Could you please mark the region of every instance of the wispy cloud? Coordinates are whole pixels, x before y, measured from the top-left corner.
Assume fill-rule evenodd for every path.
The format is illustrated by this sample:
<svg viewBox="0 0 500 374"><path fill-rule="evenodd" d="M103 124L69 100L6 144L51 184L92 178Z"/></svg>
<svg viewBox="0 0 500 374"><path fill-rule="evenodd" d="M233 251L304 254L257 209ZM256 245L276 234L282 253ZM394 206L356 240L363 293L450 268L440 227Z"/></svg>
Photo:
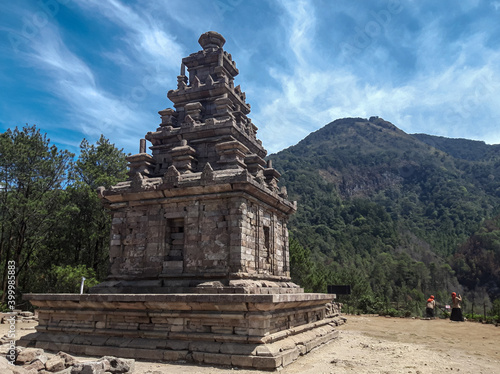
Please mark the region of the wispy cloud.
<svg viewBox="0 0 500 374"><path fill-rule="evenodd" d="M175 36L168 34L161 25L160 20L154 18L151 14L143 13L117 0L90 0L82 2L77 2L78 6L94 15L98 15L107 19L117 25L127 30L127 35L122 39L140 60L151 62L151 58L162 62L162 66L166 68L171 68L179 66L180 61L184 54L183 47L176 40Z"/></svg>
<svg viewBox="0 0 500 374"><path fill-rule="evenodd" d="M58 99L58 105L51 110L58 111L63 111L71 125L79 129L84 134L91 136L97 136L102 133L121 133L124 138L131 123L140 123L140 113L130 110L119 97L115 97L104 89L98 86L94 75L89 66L65 45L57 29L52 26L46 26L40 33L40 43L34 43L31 51L27 53L27 60L32 61L33 65L45 72L45 79L40 77L40 84L46 84L48 88ZM123 121L124 117L128 121Z"/></svg>
<svg viewBox="0 0 500 374"><path fill-rule="evenodd" d="M286 17L286 21L282 19L283 25L287 26L287 28L291 25L289 32L288 45L293 54L293 55L299 66L309 65L309 61L307 61L307 57L311 52L311 43L314 39L315 14L315 8L311 7L309 2L304 0L290 1L283 0L279 2L285 11Z"/></svg>
<svg viewBox="0 0 500 374"><path fill-rule="evenodd" d="M368 61L353 61L352 66L340 65L334 57L328 67L316 62L321 58L322 50L311 48L311 41L321 36L315 35L315 14L314 3L299 1L281 3L284 9L282 24L288 25L288 45L291 55L288 61L290 66L284 70L271 69L270 73L279 83L275 90L269 90L259 99L259 111L254 115L258 121L264 123L260 132L269 150L274 152L299 141L310 132L337 118L355 116L366 117L377 115L393 122L407 132L420 132L453 137L463 137L466 132L473 138L488 139L490 143L500 142L500 130L491 128L489 123L500 117L500 108L492 102L500 95L500 52L485 47L485 36L480 32L474 32L469 36L455 41L447 39L440 20L429 21L419 29L413 31L414 64L418 69L412 74L408 74L402 79L395 79L391 68L394 63L387 47L371 44L369 50L363 51L355 58ZM406 18L398 19L394 16L390 23L397 28ZM474 129L470 122L485 124ZM470 2L469 9L476 3ZM312 17L304 17L305 13Z"/></svg>
<svg viewBox="0 0 500 374"><path fill-rule="evenodd" d="M41 40L37 43L33 43L31 57L33 57L47 69L59 75L64 79L71 79L73 82L80 81L88 82L89 85L95 86L94 76L89 67L79 58L71 52L68 49L62 40L58 31L53 27L45 27L41 32Z"/></svg>
<svg viewBox="0 0 500 374"><path fill-rule="evenodd" d="M272 89L260 96L259 111L254 113L257 123L261 122L260 136L266 139L265 145L271 153L283 148L291 142L296 142L308 134L311 127L307 122L311 116L308 111L312 108L308 107L317 99L318 89L313 86L320 82L324 82L311 67L311 56L310 41L314 39L314 10L309 2L300 0L298 1L280 1L283 12L280 24L282 28L280 32L286 45L281 51L290 51L288 58L288 69L278 69L271 66L269 73L279 84L278 90ZM283 137L284 132L291 135L288 140Z"/></svg>

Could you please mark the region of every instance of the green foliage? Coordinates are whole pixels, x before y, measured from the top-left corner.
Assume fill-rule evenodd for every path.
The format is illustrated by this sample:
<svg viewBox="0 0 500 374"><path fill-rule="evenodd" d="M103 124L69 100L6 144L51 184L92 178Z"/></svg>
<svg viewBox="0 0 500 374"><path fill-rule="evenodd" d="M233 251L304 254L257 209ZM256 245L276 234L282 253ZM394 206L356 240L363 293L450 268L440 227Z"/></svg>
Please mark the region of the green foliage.
<svg viewBox="0 0 500 374"><path fill-rule="evenodd" d="M487 287L490 291L491 296L494 298L500 297L500 217L496 217L495 219L485 220L478 231L459 247L453 257L452 264L457 273L457 276L460 282L469 289Z"/></svg>
<svg viewBox="0 0 500 374"><path fill-rule="evenodd" d="M96 190L98 187L103 186L107 188L127 178L126 169L127 164L126 159L126 155L122 149L118 149L112 144L102 135L96 144L91 144L84 138L80 145L80 154L76 163L75 169L76 179L87 186L92 190Z"/></svg>
<svg viewBox="0 0 500 374"><path fill-rule="evenodd" d="M298 284L303 285L305 292L326 292L326 277L324 268L319 263L312 260L311 253L307 250L296 240L291 236L289 241L290 255L290 269L292 281Z"/></svg>
<svg viewBox="0 0 500 374"><path fill-rule="evenodd" d="M303 246L291 237L290 236L289 240L290 268L291 276L293 282L300 284L304 284L308 277L311 272L312 263L310 259L310 253L305 250Z"/></svg>
<svg viewBox="0 0 500 374"><path fill-rule="evenodd" d="M6 302L4 303L0 303L0 313L6 313L11 312L11 309L10 309L8 304Z"/></svg>
<svg viewBox="0 0 500 374"><path fill-rule="evenodd" d="M0 135L0 270L3 302L7 285L7 265L9 261L14 261L16 265L16 274L18 286L22 288L30 274L27 270L32 262L44 248L44 242L50 235L58 217L57 212L64 208L61 204L62 189L67 183L67 174L71 164L72 154L66 151L59 151L54 145L50 145L50 140L33 126L26 126L21 131L17 128L12 131L8 130Z"/></svg>
<svg viewBox="0 0 500 374"><path fill-rule="evenodd" d="M497 322L498 320L498 316L486 316L479 314L464 313L464 317L465 319L470 322L479 322L488 324L492 324Z"/></svg>
<svg viewBox="0 0 500 374"><path fill-rule="evenodd" d="M80 292L82 277L86 278L84 284L84 292L88 291L89 288L98 284L99 282L96 278L95 270L88 268L84 265L71 266L71 265L62 266L52 265L50 277L54 280L53 281L49 288L50 292L57 293L78 293Z"/></svg>
<svg viewBox="0 0 500 374"><path fill-rule="evenodd" d="M500 297L499 299L495 299L492 305L492 308L490 312L491 315L495 316L496 321L499 322L500 322Z"/></svg>
<svg viewBox="0 0 500 374"><path fill-rule="evenodd" d="M109 235L111 223L111 218L102 205L96 191L99 186L109 187L127 178L126 169L126 155L123 151L117 148L102 135L96 143L91 145L84 139L80 146L81 152L73 169L74 183L66 189L66 203L68 208L65 213L65 219L60 221L61 225L58 229L59 235L51 241L50 246L55 247L66 248L64 255L60 260L62 264L83 264L96 272L98 278L101 279L107 275L109 244Z"/></svg>
<svg viewBox="0 0 500 374"><path fill-rule="evenodd" d="M421 141L454 157L455 158L470 161L476 161L487 160L495 157L500 151L500 145L487 146L483 141L479 141L463 139L452 139L444 137L427 135L425 134L414 134L413 136Z"/></svg>
<svg viewBox="0 0 500 374"><path fill-rule="evenodd" d="M380 315L387 316L396 317L400 317L402 312L394 308L388 308L390 309L380 311Z"/></svg>
<svg viewBox="0 0 500 374"><path fill-rule="evenodd" d="M376 314L383 313L384 305L382 301L370 294L366 294L359 297L361 298L357 300L357 304L355 305L356 309L364 314Z"/></svg>
<svg viewBox="0 0 500 374"><path fill-rule="evenodd" d="M61 291L75 292L73 287L77 278L87 277L86 285L91 286L107 274L110 217L104 210L95 190L100 185L108 186L126 178L126 155L102 136L95 145L90 145L86 140L82 141L80 154L75 164L72 160L74 156L70 152L58 150L35 126L27 126L22 129L8 130L0 135L0 282L5 291L8 260L16 263L16 289L18 295L26 291L34 292ZM6 294L0 291L3 301Z"/></svg>

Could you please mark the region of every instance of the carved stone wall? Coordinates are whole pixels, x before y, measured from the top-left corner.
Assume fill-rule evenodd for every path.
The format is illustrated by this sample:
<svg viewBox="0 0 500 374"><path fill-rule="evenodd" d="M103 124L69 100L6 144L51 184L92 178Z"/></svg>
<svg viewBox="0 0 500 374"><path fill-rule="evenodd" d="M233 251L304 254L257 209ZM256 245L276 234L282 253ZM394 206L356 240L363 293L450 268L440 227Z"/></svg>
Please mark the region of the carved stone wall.
<svg viewBox="0 0 500 374"><path fill-rule="evenodd" d="M143 204L132 209L128 206L114 210L111 236L110 259L111 264L110 277L115 279L158 278L171 275L184 275L194 277L206 277L209 273L227 278L229 274L265 275L281 277L289 277L289 260L287 254L288 233L286 227L286 217L281 213L242 196L221 196L216 199L211 196L204 198L167 200L160 204Z"/></svg>

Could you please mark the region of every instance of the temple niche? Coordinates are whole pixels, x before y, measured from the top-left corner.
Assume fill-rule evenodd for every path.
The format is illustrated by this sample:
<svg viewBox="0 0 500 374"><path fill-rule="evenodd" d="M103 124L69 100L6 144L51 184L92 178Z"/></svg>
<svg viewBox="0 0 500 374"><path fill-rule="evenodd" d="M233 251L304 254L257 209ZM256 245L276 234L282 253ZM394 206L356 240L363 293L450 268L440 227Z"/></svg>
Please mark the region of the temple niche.
<svg viewBox="0 0 500 374"><path fill-rule="evenodd" d="M238 71L230 54L223 50L224 38L216 32L206 32L198 40L203 49L183 59L176 88L167 93L174 106L160 111L161 122L155 131L149 132L139 142L139 153L128 157L130 178L108 189L99 188L99 195L112 216L110 243L110 272L106 280L91 289L89 294L26 294L22 297L38 307L39 321L36 333L24 336L17 344L83 355L103 355L166 361L180 361L213 365L225 365L265 370L280 369L318 346L337 338L336 326L343 321L333 300L335 295L306 293L290 279L287 221L296 210L296 203L288 200L285 187L277 187L280 175L265 158L266 151L256 136L257 128L249 118L250 108L243 91L233 83Z"/></svg>
<svg viewBox="0 0 500 374"><path fill-rule="evenodd" d="M177 82L177 88L167 93L174 107L159 111L161 122L155 131L147 133L140 143L140 153L129 157L129 180L101 192L101 198L113 216L110 253L111 269L107 281L91 290L95 293L122 292L135 293L187 293L196 292L281 293L302 292L301 288L290 282L287 223L289 215L295 212L296 204L287 200L286 190L278 188L279 172L264 160L266 151L256 136L257 128L249 117L250 107L240 86L233 85L238 70L230 54L223 50L224 39L219 33L207 32L200 37L199 42L203 49L183 59ZM151 155L146 152L146 140L150 142Z"/></svg>

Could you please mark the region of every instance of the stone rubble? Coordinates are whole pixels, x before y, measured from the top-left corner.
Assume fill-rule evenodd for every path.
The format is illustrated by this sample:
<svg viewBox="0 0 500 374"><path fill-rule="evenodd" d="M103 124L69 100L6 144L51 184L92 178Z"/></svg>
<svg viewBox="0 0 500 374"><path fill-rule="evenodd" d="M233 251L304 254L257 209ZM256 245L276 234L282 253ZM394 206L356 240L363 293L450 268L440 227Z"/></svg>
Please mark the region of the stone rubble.
<svg viewBox="0 0 500 374"><path fill-rule="evenodd" d="M127 374L133 374L135 369L135 360L119 358L112 356L105 356L94 361L79 361L74 357L66 353L61 351L49 358L42 349L17 347L16 350L17 357L14 365L10 365L3 354L0 358L0 373L5 374Z"/></svg>
<svg viewBox="0 0 500 374"><path fill-rule="evenodd" d="M17 310L15 310L9 313L0 313L0 323L3 324L7 324L10 318L11 319L13 315L16 319L16 323L20 322L25 323L34 323L38 322L38 318L34 313L27 311Z"/></svg>

